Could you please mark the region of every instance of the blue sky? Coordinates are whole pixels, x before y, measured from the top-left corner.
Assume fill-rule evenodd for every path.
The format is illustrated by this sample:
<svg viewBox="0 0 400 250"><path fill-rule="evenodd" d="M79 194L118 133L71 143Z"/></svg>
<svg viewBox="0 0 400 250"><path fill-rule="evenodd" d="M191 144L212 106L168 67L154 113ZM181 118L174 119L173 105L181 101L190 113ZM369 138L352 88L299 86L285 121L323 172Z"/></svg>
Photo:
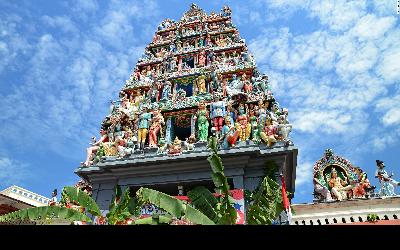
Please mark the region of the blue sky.
<svg viewBox="0 0 400 250"><path fill-rule="evenodd" d="M85 150L92 135L97 135L101 120L107 114L109 99L117 99L117 94L128 78L144 48L151 40L158 24L165 18L179 19L193 1L151 1L117 0L107 1L85 0L57 1L46 0L24 1L4 1L0 2L0 159L0 190L15 184L49 197L53 189L73 184L80 179L72 173L85 157ZM321 1L305 0L257 0L253 1L195 1L206 12L218 11L227 3L232 9L234 22L253 54L261 71L269 75L275 95L281 106L289 108L289 120L294 126L292 138L299 151L295 198L294 203L310 202L312 198L312 164L322 156L324 149L330 148L367 172L373 185L379 185L374 177L376 159L384 160L387 167L400 180L400 162L397 157L400 152L400 31L396 0Z"/></svg>

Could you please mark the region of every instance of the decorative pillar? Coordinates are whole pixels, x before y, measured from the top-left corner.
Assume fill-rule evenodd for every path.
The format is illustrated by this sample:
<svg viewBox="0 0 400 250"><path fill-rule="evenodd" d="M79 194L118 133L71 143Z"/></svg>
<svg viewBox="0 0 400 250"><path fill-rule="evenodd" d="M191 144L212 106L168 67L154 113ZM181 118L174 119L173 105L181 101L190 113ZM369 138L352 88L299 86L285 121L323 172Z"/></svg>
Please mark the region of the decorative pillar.
<svg viewBox="0 0 400 250"><path fill-rule="evenodd" d="M171 116L167 118L166 127L166 133L165 138L166 136L166 142L167 144L171 143L172 139L171 137L172 135L171 131L172 129L172 118Z"/></svg>
<svg viewBox="0 0 400 250"><path fill-rule="evenodd" d="M194 118L195 114L192 114L191 117L191 135L194 134L194 136L196 131L195 128L195 122Z"/></svg>

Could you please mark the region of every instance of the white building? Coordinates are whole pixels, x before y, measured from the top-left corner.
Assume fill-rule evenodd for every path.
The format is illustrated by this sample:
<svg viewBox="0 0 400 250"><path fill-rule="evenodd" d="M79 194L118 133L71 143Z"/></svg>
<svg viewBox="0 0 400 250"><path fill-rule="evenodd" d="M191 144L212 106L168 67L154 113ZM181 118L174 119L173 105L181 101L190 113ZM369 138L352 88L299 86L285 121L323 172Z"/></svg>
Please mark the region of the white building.
<svg viewBox="0 0 400 250"><path fill-rule="evenodd" d="M400 220L398 218L400 215L400 196L395 196L393 197L381 198L359 199L341 201L331 202L326 202L303 204L293 204L292 206L295 211L295 215L293 216L291 225L316 225L339 224L370 224L367 219L368 215L373 214L377 216L376 224L400 224Z"/></svg>
<svg viewBox="0 0 400 250"><path fill-rule="evenodd" d="M41 195L37 194L33 192L14 185L0 192L0 215L26 208L44 206L48 205L50 199Z"/></svg>

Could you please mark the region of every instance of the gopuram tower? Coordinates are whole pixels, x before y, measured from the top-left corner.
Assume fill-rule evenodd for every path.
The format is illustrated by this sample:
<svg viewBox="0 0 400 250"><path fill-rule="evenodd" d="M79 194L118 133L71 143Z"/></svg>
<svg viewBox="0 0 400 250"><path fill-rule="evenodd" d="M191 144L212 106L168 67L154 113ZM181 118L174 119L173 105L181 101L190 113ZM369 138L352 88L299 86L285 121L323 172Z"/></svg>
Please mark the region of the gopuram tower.
<svg viewBox="0 0 400 250"><path fill-rule="evenodd" d="M232 189L254 190L263 177L267 161L274 161L279 167L279 173L284 175L288 191L294 194L297 159L297 151L289 137L292 127L288 120L288 110L280 107L273 95L267 75L259 73L253 56L231 20L231 10L226 5L220 13L208 14L193 3L190 8L178 22L167 18L159 25L151 43L147 47L119 94L119 99L112 102L109 113L101 123L100 140L93 139L93 146L87 149L87 160L74 172L92 184L94 198L103 210L108 209L116 184L135 191L142 187L149 187L173 195L178 195L178 186L181 194L198 185L209 187L213 191L210 165L206 158L211 154L207 146L207 141L210 136L217 136L219 143L219 154L225 167L225 174Z"/></svg>

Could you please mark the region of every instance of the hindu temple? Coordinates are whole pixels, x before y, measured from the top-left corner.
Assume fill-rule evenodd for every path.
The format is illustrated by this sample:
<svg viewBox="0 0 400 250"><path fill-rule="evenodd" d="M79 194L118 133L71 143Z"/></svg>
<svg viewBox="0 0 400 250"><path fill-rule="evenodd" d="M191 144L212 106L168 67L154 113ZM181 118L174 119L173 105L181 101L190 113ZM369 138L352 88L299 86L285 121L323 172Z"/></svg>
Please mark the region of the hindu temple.
<svg viewBox="0 0 400 250"><path fill-rule="evenodd" d="M254 190L263 176L267 161L273 161L279 165L279 173L283 174L292 199L295 191L295 181L298 150L290 139L291 125L288 118L288 110L281 107L274 97L268 76L258 70L255 60L232 20L230 7L226 6L218 13L212 12L208 14L193 3L179 21L166 19L160 23L151 42L147 46L128 77L116 99L110 103L110 109L100 126L100 138L92 137L92 146L87 149L87 157L76 170L75 173L92 184L92 196L102 209L108 209L116 184L134 191L142 187L150 187L171 195L183 194L194 187L200 185L213 188L210 165L206 158L211 154L206 144L209 136L218 137L219 147L218 152L222 159L231 189Z"/></svg>

